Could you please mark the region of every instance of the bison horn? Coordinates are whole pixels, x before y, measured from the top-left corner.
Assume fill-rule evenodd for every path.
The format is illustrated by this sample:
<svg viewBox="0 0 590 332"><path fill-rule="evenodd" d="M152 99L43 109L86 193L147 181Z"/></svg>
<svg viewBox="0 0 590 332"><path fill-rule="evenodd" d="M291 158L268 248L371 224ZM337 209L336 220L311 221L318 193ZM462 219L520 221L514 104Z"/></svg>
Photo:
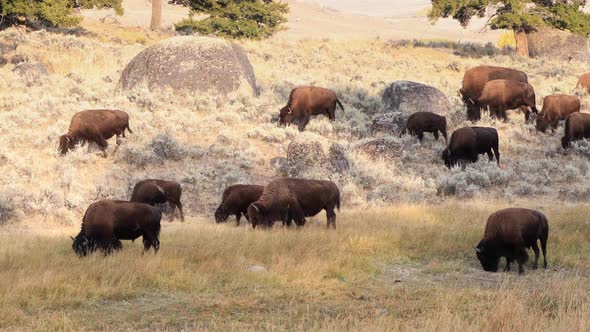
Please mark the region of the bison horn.
<svg viewBox="0 0 590 332"><path fill-rule="evenodd" d="M73 240L71 241L75 241L75 240L71 235L70 238Z"/></svg>
<svg viewBox="0 0 590 332"><path fill-rule="evenodd" d="M475 103L470 97L469 100L472 104L476 104Z"/></svg>
<svg viewBox="0 0 590 332"><path fill-rule="evenodd" d="M253 208L258 212L259 212L259 208L254 204L252 204Z"/></svg>
<svg viewBox="0 0 590 332"><path fill-rule="evenodd" d="M477 253L481 253L483 250L481 248L475 247L474 248Z"/></svg>
<svg viewBox="0 0 590 332"><path fill-rule="evenodd" d="M288 112L289 110L288 114L293 114L293 112L291 108L292 107L288 107Z"/></svg>

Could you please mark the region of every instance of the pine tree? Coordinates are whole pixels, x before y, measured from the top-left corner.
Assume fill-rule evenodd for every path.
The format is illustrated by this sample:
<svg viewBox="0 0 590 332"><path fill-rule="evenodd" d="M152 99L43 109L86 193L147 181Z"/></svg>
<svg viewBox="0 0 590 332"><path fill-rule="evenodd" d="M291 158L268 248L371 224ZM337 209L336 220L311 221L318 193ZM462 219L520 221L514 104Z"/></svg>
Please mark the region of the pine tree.
<svg viewBox="0 0 590 332"><path fill-rule="evenodd" d="M492 29L508 29L514 31L516 38L516 53L525 56L529 55L527 34L544 27L551 27L563 30L568 30L575 34L586 36L590 35L590 15L582 12L587 0L460 0L432 0L432 7L427 15L433 24L440 18L452 17L465 27L469 24L472 17L485 17L486 11L490 11L492 14L486 25Z"/></svg>
<svg viewBox="0 0 590 332"><path fill-rule="evenodd" d="M35 26L74 27L78 24L82 19L72 11L76 8L90 9L93 8L114 8L117 14L122 14L123 10L121 0L0 0L0 28L16 24L21 24Z"/></svg>
<svg viewBox="0 0 590 332"><path fill-rule="evenodd" d="M182 4L190 7L191 11L190 17L180 22L176 26L177 30L190 30L202 34L213 34L224 37L237 38L252 38L250 39L269 37L281 27L279 26L287 21L285 14L288 13L288 4L271 0L172 0L172 3ZM209 15L203 19L195 19L194 14L204 14Z"/></svg>

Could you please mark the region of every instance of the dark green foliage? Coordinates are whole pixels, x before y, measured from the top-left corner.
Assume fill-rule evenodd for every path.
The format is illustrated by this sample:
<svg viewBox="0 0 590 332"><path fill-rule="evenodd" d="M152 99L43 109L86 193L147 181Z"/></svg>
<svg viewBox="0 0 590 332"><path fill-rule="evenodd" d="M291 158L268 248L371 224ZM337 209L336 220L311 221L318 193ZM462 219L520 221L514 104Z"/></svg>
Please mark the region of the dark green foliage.
<svg viewBox="0 0 590 332"><path fill-rule="evenodd" d="M190 30L204 35L209 34L213 34L224 37L237 38L249 38L251 39L269 37L279 29L280 25L287 21L285 15L288 11L288 4L269 0L174 0L171 2L189 6L191 10L191 15L188 19L184 19L176 25L177 30ZM209 16L202 19L195 19L194 14L205 14Z"/></svg>
<svg viewBox="0 0 590 332"><path fill-rule="evenodd" d="M97 8L114 8L117 14L123 14L123 9L121 3L122 0L0 0L0 28L9 26L15 24L22 24L38 26L43 25L57 27L72 27L77 25L82 19L73 13L73 8L82 8L86 9Z"/></svg>
<svg viewBox="0 0 590 332"><path fill-rule="evenodd" d="M482 0L432 0L432 7L428 15L429 19L434 22L439 18L451 17L459 22L464 27L468 25L472 17L476 16L481 18L485 16L486 9L492 9L493 15L488 24L491 29L508 29L527 33L535 31L542 27L548 26L563 30L569 30L576 34L586 36L590 34L590 15L583 13L582 9L586 2L585 0Z"/></svg>

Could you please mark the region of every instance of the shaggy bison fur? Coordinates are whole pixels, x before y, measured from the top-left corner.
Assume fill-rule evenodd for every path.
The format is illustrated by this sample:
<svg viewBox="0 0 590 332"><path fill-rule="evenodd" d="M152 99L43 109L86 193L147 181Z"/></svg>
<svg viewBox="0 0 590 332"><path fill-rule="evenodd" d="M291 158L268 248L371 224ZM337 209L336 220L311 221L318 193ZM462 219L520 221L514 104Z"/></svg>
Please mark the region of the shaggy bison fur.
<svg viewBox="0 0 590 332"><path fill-rule="evenodd" d="M439 137L439 131L443 136L447 143L447 125L446 118L431 112L417 112L409 116L406 125L400 133L400 138L407 130L412 135L417 137L422 141L425 132L432 133L436 141Z"/></svg>
<svg viewBox="0 0 590 332"><path fill-rule="evenodd" d="M540 212L533 210L521 208L508 208L497 212L493 214L488 218L483 239L479 242L475 248L476 254L484 270L490 272L496 272L498 269L498 265L500 257L506 257L506 263L505 271L509 271L511 262L515 259L519 265L519 274L525 273L523 266L528 259L527 249L532 248L535 255L535 260L533 265L533 269L538 269L539 251L537 240L540 240L542 250L544 258L543 267L547 269L547 263L546 252L548 235L549 231L547 218Z"/></svg>
<svg viewBox="0 0 590 332"><path fill-rule="evenodd" d="M247 212L249 205L259 199L264 189L264 186L254 185L243 185L233 185L225 189L223 193L221 202L215 213L215 219L217 223L226 222L230 215L235 215L237 224L239 227L241 216L244 215L248 221L249 219Z"/></svg>
<svg viewBox="0 0 590 332"><path fill-rule="evenodd" d="M343 111L344 109L335 92L325 88L309 86L303 86L295 88L291 91L287 105L280 110L279 119L280 125L284 126L288 125L297 120L299 130L303 131L313 115L327 115L331 122L335 120L335 113L337 104Z"/></svg>
<svg viewBox="0 0 590 332"><path fill-rule="evenodd" d="M180 213L181 221L184 221L183 208L181 201L182 189L179 183L172 181L153 179L149 179L138 182L134 187L130 201L132 202L145 203L154 206L168 202L172 208L170 221L173 221L174 217L174 209L177 207Z"/></svg>
<svg viewBox="0 0 590 332"><path fill-rule="evenodd" d="M117 144L120 144L119 137L125 137L125 129L133 133L129 127L129 117L127 113L119 110L86 110L77 113L72 117L69 128L68 133L60 137L59 146L59 150L62 155L66 154L69 150L74 148L79 142L83 145L87 142L93 142L98 145L102 152L104 157L107 157L106 150L108 146L107 140L117 135Z"/></svg>
<svg viewBox="0 0 590 332"><path fill-rule="evenodd" d="M568 115L580 111L581 102L579 97L569 95L558 94L545 97L544 99L542 111L538 115L536 121L536 128L538 131L545 132L550 125L553 133L558 126L560 120L565 120Z"/></svg>
<svg viewBox="0 0 590 332"><path fill-rule="evenodd" d="M334 211L335 208L340 208L340 195L339 190L335 183L330 181L314 180L295 178L281 178L272 181L266 186L260 198L248 207L248 215L254 229L259 225L266 227L272 227L274 221L280 220L289 227L293 219L297 226L303 226L306 222L305 217L315 216L322 210L326 210L327 220L327 226L336 228L336 215Z"/></svg>
<svg viewBox="0 0 590 332"><path fill-rule="evenodd" d="M468 119L472 121L476 121L480 119L483 106L478 103L480 96L484 89L485 84L490 81L495 80L502 79L525 83L528 83L528 78L525 72L508 68L483 65L467 69L464 75L462 87L459 92L468 110Z"/></svg>
<svg viewBox="0 0 590 332"><path fill-rule="evenodd" d="M159 238L161 213L158 209L147 204L123 201L107 200L101 200L90 205L83 218L80 233L73 239L72 250L81 257L100 249L105 255L122 248L121 240L134 240L142 235L144 246L144 252L153 247L156 254L160 246Z"/></svg>
<svg viewBox="0 0 590 332"><path fill-rule="evenodd" d="M448 147L442 152L442 158L445 164L449 169L458 163L462 163L469 162L476 163L480 154L486 153L492 162L494 154L499 167L500 163L499 142L498 134L496 129L487 127L463 127L453 132Z"/></svg>
<svg viewBox="0 0 590 332"><path fill-rule="evenodd" d="M566 117L564 131L564 135L561 140L563 149L567 149L572 141L581 140L586 138L590 138L590 114L577 112L578 113L573 113Z"/></svg>

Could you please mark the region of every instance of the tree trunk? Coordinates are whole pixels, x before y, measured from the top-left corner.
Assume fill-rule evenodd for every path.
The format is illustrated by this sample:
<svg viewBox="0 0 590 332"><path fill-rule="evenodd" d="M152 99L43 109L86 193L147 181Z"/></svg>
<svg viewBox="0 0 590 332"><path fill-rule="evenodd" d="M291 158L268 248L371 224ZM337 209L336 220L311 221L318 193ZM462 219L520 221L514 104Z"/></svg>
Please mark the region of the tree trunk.
<svg viewBox="0 0 590 332"><path fill-rule="evenodd" d="M161 24L162 10L162 0L151 0L152 2L152 12L150 28L152 29L156 29L160 28Z"/></svg>
<svg viewBox="0 0 590 332"><path fill-rule="evenodd" d="M519 31L515 31L516 47L516 54L520 56L528 57L530 56L529 51L528 40L527 35L525 32Z"/></svg>

